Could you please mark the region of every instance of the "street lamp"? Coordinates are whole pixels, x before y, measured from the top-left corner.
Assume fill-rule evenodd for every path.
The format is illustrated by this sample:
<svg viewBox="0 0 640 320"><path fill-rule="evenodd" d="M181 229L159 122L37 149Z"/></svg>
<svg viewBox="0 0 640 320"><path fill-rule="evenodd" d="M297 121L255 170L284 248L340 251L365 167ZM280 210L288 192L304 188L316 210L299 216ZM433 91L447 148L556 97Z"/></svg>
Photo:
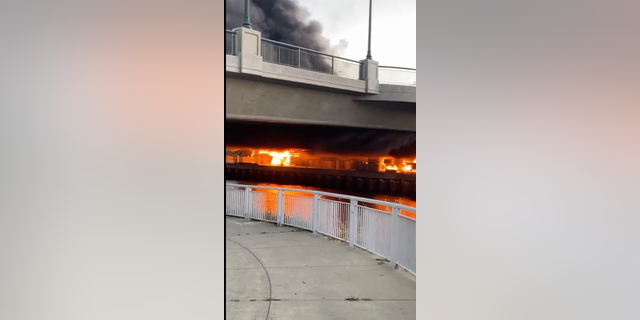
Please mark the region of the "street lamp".
<svg viewBox="0 0 640 320"><path fill-rule="evenodd" d="M249 0L245 0L244 13L244 21L242 26L245 28L252 29L250 22L249 13Z"/></svg>
<svg viewBox="0 0 640 320"><path fill-rule="evenodd" d="M371 50L371 29L372 11L372 0L370 0L369 7L369 20L368 39L368 49L366 58L368 59L372 59Z"/></svg>

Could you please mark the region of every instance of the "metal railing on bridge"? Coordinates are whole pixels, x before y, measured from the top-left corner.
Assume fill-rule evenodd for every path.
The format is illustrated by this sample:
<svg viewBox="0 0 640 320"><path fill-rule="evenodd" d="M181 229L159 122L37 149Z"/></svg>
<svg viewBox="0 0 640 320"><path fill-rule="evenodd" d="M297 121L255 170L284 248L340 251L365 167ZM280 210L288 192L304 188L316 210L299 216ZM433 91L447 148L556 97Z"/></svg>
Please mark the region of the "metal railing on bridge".
<svg viewBox="0 0 640 320"><path fill-rule="evenodd" d="M379 83L397 85L416 86L416 80L417 76L416 69L408 68L385 66L378 66L378 77Z"/></svg>
<svg viewBox="0 0 640 320"><path fill-rule="evenodd" d="M361 62L340 57L276 41L262 38L261 42L262 50L262 57L263 61L317 72L339 76L352 79L362 79L361 74ZM416 86L416 69L386 66L378 66L378 81L382 84L386 84L412 86ZM234 55L237 53L235 36L235 31L225 30L225 53L229 55Z"/></svg>
<svg viewBox="0 0 640 320"><path fill-rule="evenodd" d="M331 55L308 49L262 38L262 53L263 61L318 72L335 75L347 78L356 79L360 79L360 62Z"/></svg>
<svg viewBox="0 0 640 320"><path fill-rule="evenodd" d="M389 260L391 266L400 266L416 276L416 220L408 215L415 216L416 208L393 203L345 195L316 191L260 186L254 186L226 183L226 215L241 217L275 223L280 226L285 225L308 230L316 234L321 234L348 243L350 247L358 247Z"/></svg>

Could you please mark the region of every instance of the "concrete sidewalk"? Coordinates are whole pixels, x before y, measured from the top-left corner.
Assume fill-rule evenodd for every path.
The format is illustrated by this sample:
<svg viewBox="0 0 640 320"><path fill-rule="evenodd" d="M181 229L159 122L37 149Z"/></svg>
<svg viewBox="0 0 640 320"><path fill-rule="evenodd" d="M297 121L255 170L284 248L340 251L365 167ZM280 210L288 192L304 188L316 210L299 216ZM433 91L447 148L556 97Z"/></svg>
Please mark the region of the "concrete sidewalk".
<svg viewBox="0 0 640 320"><path fill-rule="evenodd" d="M393 269L377 260L379 257L363 250L350 248L345 244L309 232L287 227L278 227L273 224L245 220L240 218L226 217L226 320L283 320L352 319L393 320L416 319L416 286L415 277L401 269Z"/></svg>

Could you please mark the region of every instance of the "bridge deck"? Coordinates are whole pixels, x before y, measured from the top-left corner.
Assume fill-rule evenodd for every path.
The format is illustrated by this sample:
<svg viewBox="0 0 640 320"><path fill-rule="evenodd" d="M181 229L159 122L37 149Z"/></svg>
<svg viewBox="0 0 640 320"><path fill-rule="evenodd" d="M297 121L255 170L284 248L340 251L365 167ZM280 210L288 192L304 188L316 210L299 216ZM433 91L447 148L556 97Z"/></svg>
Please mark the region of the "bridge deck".
<svg viewBox="0 0 640 320"><path fill-rule="evenodd" d="M402 270L394 270L377 260L377 256L358 249L353 249L344 244L289 227L278 227L273 224L245 220L226 216L226 320L242 320L265 319L270 320L299 319L311 320L322 319L416 319L416 278ZM357 297L358 301L346 300Z"/></svg>

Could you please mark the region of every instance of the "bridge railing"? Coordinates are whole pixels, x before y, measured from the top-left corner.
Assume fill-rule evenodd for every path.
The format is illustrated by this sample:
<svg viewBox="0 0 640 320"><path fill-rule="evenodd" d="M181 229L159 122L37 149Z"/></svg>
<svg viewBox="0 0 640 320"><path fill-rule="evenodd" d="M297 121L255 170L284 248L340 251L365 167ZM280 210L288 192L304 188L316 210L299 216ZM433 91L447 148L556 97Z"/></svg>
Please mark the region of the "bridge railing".
<svg viewBox="0 0 640 320"><path fill-rule="evenodd" d="M417 79L416 69L398 67L384 66L378 66L378 79L379 83L384 84L416 86L416 77Z"/></svg>
<svg viewBox="0 0 640 320"><path fill-rule="evenodd" d="M316 234L321 234L347 243L351 247L358 247L387 259L392 267L399 266L416 275L416 220L406 215L410 212L415 213L416 208L393 203L352 196L317 191L261 186L254 186L226 183L226 215L275 223L279 226L285 225L308 230Z"/></svg>
<svg viewBox="0 0 640 320"><path fill-rule="evenodd" d="M262 38L262 55L263 61L317 72L335 75L347 78L356 79L360 79L360 62L353 60L338 57L328 54L284 43Z"/></svg>
<svg viewBox="0 0 640 320"><path fill-rule="evenodd" d="M235 37L236 33L234 31L226 30L225 31L225 54L230 55L234 55L236 54L236 50L235 46L236 44Z"/></svg>

